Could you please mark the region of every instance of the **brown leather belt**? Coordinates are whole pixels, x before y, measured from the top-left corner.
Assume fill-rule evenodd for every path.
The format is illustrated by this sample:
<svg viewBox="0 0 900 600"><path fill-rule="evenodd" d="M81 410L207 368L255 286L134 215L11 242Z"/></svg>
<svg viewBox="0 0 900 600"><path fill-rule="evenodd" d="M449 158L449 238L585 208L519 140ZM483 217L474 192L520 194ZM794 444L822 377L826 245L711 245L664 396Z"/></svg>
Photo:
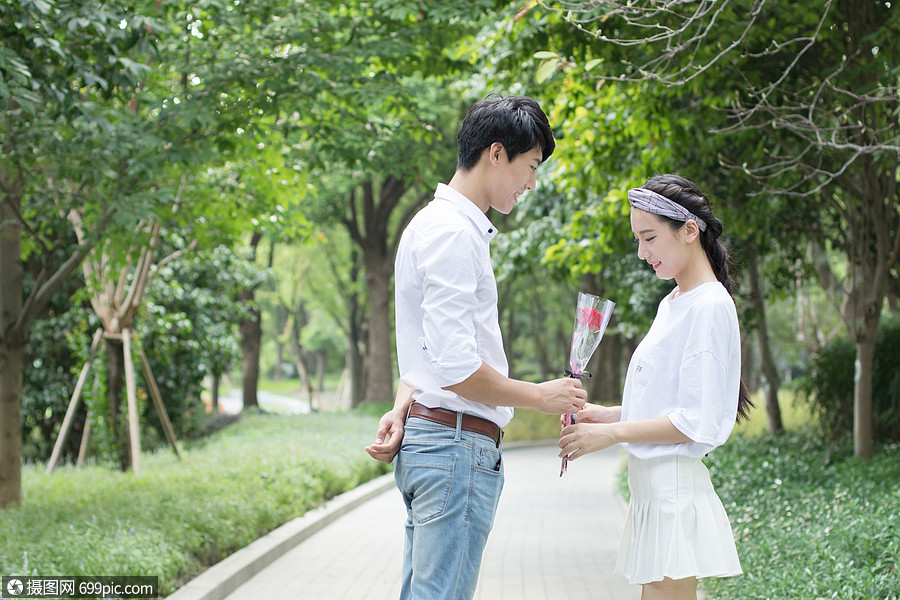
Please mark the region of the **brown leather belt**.
<svg viewBox="0 0 900 600"><path fill-rule="evenodd" d="M457 424L457 412L443 408L430 408L414 401L409 408L409 417L418 417L455 428ZM483 435L492 439L498 447L502 436L502 430L498 425L486 419L473 415L463 413L461 429Z"/></svg>

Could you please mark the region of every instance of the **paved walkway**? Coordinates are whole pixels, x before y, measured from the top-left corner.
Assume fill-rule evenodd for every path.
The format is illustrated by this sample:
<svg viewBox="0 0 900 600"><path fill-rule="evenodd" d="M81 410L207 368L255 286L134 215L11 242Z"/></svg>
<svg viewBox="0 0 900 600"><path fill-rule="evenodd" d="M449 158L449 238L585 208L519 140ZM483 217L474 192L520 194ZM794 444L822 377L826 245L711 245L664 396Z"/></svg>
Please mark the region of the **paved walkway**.
<svg viewBox="0 0 900 600"><path fill-rule="evenodd" d="M626 508L616 489L616 475L624 459L617 447L570 462L568 474L561 478L555 446L508 447L504 452L506 481L494 527L486 548L475 598L481 600L638 600L641 587L628 585L624 579L612 573ZM406 510L389 474L333 502L345 506L338 510L328 507L279 529L211 569L168 598L179 600L397 600Z"/></svg>
<svg viewBox="0 0 900 600"><path fill-rule="evenodd" d="M307 414L311 412L310 401L280 394L276 394L259 390L257 394L257 401L260 408L270 412L282 414ZM218 398L221 410L227 414L235 415L240 414L243 409L243 391L239 388L233 388Z"/></svg>

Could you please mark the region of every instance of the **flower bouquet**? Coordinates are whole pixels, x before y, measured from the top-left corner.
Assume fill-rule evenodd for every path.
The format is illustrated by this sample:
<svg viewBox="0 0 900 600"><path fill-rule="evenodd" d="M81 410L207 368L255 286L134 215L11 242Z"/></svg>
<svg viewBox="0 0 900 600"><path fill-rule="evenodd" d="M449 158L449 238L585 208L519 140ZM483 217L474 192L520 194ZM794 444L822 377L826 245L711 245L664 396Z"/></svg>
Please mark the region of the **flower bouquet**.
<svg viewBox="0 0 900 600"><path fill-rule="evenodd" d="M567 376L579 379L591 376L584 369L601 341L615 306L614 302L591 294L579 293L578 298L570 356L569 368L564 372ZM573 415L565 414L563 424L563 428L572 424ZM567 470L567 457L562 457L560 476Z"/></svg>

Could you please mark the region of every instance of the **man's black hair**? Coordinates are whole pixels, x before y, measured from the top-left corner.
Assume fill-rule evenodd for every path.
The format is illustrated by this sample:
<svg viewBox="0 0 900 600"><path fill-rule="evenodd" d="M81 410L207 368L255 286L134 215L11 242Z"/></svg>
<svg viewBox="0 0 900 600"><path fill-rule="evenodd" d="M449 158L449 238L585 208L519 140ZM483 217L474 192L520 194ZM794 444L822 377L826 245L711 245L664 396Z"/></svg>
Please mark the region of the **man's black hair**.
<svg viewBox="0 0 900 600"><path fill-rule="evenodd" d="M548 119L536 101L526 96L509 96L505 97L492 95L476 102L470 107L458 132L458 159L457 168L464 171L471 170L477 163L483 151L495 142L500 142L504 147L509 161L513 160L517 155L530 151L536 146L540 146L542 153L542 162L551 156L555 148L555 141Z"/></svg>

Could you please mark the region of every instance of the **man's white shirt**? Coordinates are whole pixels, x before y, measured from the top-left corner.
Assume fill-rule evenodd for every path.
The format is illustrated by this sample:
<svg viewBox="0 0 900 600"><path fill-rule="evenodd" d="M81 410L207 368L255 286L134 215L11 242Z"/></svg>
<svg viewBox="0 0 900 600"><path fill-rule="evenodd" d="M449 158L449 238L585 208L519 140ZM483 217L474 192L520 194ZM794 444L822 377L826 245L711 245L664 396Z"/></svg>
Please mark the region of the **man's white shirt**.
<svg viewBox="0 0 900 600"><path fill-rule="evenodd" d="M512 419L513 408L488 405L468 400L442 388L462 382L477 371L483 362L505 376L509 373L499 325L496 282L490 255L490 242L498 232L485 214L470 200L445 184L438 184L433 200L415 215L401 237L395 262L395 301L397 350L400 374L404 382L416 390L414 399L427 407L443 407L484 417L503 427Z"/></svg>

